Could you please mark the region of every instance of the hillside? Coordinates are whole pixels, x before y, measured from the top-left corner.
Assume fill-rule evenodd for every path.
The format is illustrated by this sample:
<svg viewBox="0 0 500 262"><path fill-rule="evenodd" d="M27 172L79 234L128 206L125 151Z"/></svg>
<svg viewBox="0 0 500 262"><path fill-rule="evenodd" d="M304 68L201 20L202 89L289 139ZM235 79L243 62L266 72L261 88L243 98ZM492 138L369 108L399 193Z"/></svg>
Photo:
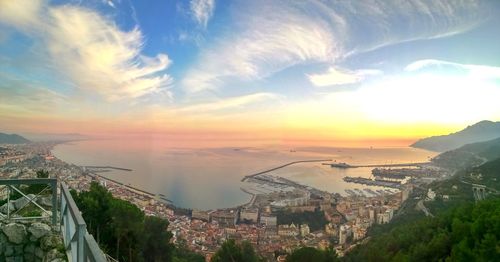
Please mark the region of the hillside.
<svg viewBox="0 0 500 262"><path fill-rule="evenodd" d="M30 143L31 141L23 137L16 134L10 134L0 133L0 144L17 144Z"/></svg>
<svg viewBox="0 0 500 262"><path fill-rule="evenodd" d="M443 167L457 170L459 169L471 167L478 166L488 161L495 160L500 158L500 138L489 140L489 141L474 143L465 145L457 149L448 151L437 156L432 160L436 165Z"/></svg>
<svg viewBox="0 0 500 262"><path fill-rule="evenodd" d="M442 213L433 218L424 218L411 223L406 223L395 227L389 231L373 237L367 243L359 245L344 257L342 261L473 261L497 261L500 256L498 249L498 238L500 234L500 199L493 198L476 204L470 202Z"/></svg>
<svg viewBox="0 0 500 262"><path fill-rule="evenodd" d="M431 137L422 139L418 141L411 145L411 147L420 148L433 151L442 152L455 149L467 144L485 141L493 139L500 137L500 122L485 121L481 121L460 131L446 135L436 136Z"/></svg>
<svg viewBox="0 0 500 262"><path fill-rule="evenodd" d="M486 185L490 188L492 188L500 192L500 158L495 160L488 162L478 167L472 169L472 171L465 178L465 180L471 182L475 184L479 184Z"/></svg>

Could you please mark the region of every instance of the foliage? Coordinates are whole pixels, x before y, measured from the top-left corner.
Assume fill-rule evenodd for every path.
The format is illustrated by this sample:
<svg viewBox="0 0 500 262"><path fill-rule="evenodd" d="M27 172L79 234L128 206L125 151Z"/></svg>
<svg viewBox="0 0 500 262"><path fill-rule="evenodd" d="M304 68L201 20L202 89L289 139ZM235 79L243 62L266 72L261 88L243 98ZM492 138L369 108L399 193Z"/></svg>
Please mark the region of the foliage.
<svg viewBox="0 0 500 262"><path fill-rule="evenodd" d="M296 213L284 210L277 212L277 223L281 225L282 224L291 224L292 222L297 225L307 223L311 231L322 230L328 222L325 217L323 211L317 210L312 212L310 211L300 212Z"/></svg>
<svg viewBox="0 0 500 262"><path fill-rule="evenodd" d="M186 240L182 239L178 239L176 248L174 250L174 257L173 261L176 262L205 262L205 258L201 255L188 249L187 245Z"/></svg>
<svg viewBox="0 0 500 262"><path fill-rule="evenodd" d="M169 224L168 221L157 217L147 216L144 221L143 246L144 261L165 261L171 257L174 247L170 242L171 237L172 239L172 233L166 230Z"/></svg>
<svg viewBox="0 0 500 262"><path fill-rule="evenodd" d="M498 244L500 240L500 199L491 199L480 202L475 205L471 202L444 212L433 218L424 218L412 223L403 224L395 227L388 232L375 236L368 242L353 249L343 260L350 261L478 261L498 261L500 257L500 248Z"/></svg>
<svg viewBox="0 0 500 262"><path fill-rule="evenodd" d="M292 254L288 255L286 259L287 262L330 262L339 261L336 255L335 250L331 247L325 250L321 250L310 247L303 247L293 251Z"/></svg>
<svg viewBox="0 0 500 262"><path fill-rule="evenodd" d="M87 224L89 232L93 235L101 248L109 254L114 256L120 261L147 261L145 262L174 261L180 262L189 261L204 261L203 257L190 251L184 246L178 249L171 243L172 233L167 230L169 224L168 221L157 217L148 217L137 207L127 201L114 198L107 189L95 182L91 182L89 191L85 191L78 193L72 189L71 193Z"/></svg>
<svg viewBox="0 0 500 262"><path fill-rule="evenodd" d="M234 261L243 262L257 262L261 260L255 251L250 243L244 240L241 244L237 244L234 240L230 239L223 243L219 250L215 253L211 260L213 262L236 262Z"/></svg>

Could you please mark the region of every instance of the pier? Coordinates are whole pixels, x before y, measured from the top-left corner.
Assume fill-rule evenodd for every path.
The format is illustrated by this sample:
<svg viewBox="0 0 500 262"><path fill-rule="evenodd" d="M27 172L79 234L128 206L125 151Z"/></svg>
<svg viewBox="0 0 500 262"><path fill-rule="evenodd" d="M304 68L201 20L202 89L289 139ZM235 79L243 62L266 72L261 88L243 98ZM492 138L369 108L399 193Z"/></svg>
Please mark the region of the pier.
<svg viewBox="0 0 500 262"><path fill-rule="evenodd" d="M108 166L82 166L83 168L88 169L111 169L123 171L134 171L131 169L118 167Z"/></svg>
<svg viewBox="0 0 500 262"><path fill-rule="evenodd" d="M419 167L431 164L431 162L420 162L418 163L407 163L387 164L378 164L358 165L352 165L345 163L323 163L323 165L330 165L331 167L340 168L366 168L375 167L373 168L380 167L410 167L412 166Z"/></svg>
<svg viewBox="0 0 500 262"><path fill-rule="evenodd" d="M274 171L288 166L301 163L318 162L333 161L330 159L320 159L318 160L308 160L294 161L280 166L276 167L260 172L243 177L241 181L243 182L248 179L256 176Z"/></svg>

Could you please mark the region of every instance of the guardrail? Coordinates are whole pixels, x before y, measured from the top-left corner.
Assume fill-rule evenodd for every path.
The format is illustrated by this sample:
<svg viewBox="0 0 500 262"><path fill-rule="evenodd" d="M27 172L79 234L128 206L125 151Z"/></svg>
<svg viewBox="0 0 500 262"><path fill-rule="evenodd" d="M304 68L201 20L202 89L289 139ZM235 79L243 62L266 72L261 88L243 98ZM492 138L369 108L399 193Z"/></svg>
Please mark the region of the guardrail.
<svg viewBox="0 0 500 262"><path fill-rule="evenodd" d="M61 183L60 189L61 193L60 208L61 215L60 226L64 244L70 261L81 262L87 261L96 262L107 262L105 255L101 250L92 235L87 232L86 224L67 187L64 183Z"/></svg>
<svg viewBox="0 0 500 262"><path fill-rule="evenodd" d="M50 216L52 217L52 224L55 226L57 223L57 179L53 178L34 178L32 179L0 179L0 186L6 186L3 190L7 189L7 193L6 214L0 213L0 219L7 220L22 220L37 219L46 218ZM44 208L39 204L36 201L40 196L49 187L51 188L52 192L51 202L52 206L52 212L50 212ZM35 195L31 197L23 192L15 186L26 185L36 185L34 184L47 185L47 187L39 192ZM21 195L21 198L25 198L27 201L24 205L16 210L11 210L11 192L16 192ZM35 206L42 211L41 216L20 216L19 211L20 211L30 204L31 203Z"/></svg>

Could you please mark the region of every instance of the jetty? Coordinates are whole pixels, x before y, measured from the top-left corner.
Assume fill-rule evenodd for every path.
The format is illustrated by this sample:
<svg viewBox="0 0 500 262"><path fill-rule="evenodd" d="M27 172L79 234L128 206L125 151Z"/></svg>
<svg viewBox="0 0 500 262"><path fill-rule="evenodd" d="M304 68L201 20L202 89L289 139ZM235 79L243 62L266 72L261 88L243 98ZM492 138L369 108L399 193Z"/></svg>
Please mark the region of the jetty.
<svg viewBox="0 0 500 262"><path fill-rule="evenodd" d="M407 163L387 164L376 164L356 165L352 165L345 163L321 163L324 165L329 165L333 168L340 168L344 169L351 168L367 168L374 167L372 168L383 167L410 167L412 166L419 167L431 164L431 162L418 162L416 163Z"/></svg>
<svg viewBox="0 0 500 262"><path fill-rule="evenodd" d="M89 169L111 169L123 171L134 171L131 169L118 167L110 166L81 166L82 168Z"/></svg>
<svg viewBox="0 0 500 262"><path fill-rule="evenodd" d="M248 175L246 176L241 179L242 182L245 182L247 179L256 177L256 176L268 173L285 167L296 164L303 163L316 162L320 162L333 161L330 159L317 159L313 160L305 160L289 162L289 163L263 171L254 174Z"/></svg>

